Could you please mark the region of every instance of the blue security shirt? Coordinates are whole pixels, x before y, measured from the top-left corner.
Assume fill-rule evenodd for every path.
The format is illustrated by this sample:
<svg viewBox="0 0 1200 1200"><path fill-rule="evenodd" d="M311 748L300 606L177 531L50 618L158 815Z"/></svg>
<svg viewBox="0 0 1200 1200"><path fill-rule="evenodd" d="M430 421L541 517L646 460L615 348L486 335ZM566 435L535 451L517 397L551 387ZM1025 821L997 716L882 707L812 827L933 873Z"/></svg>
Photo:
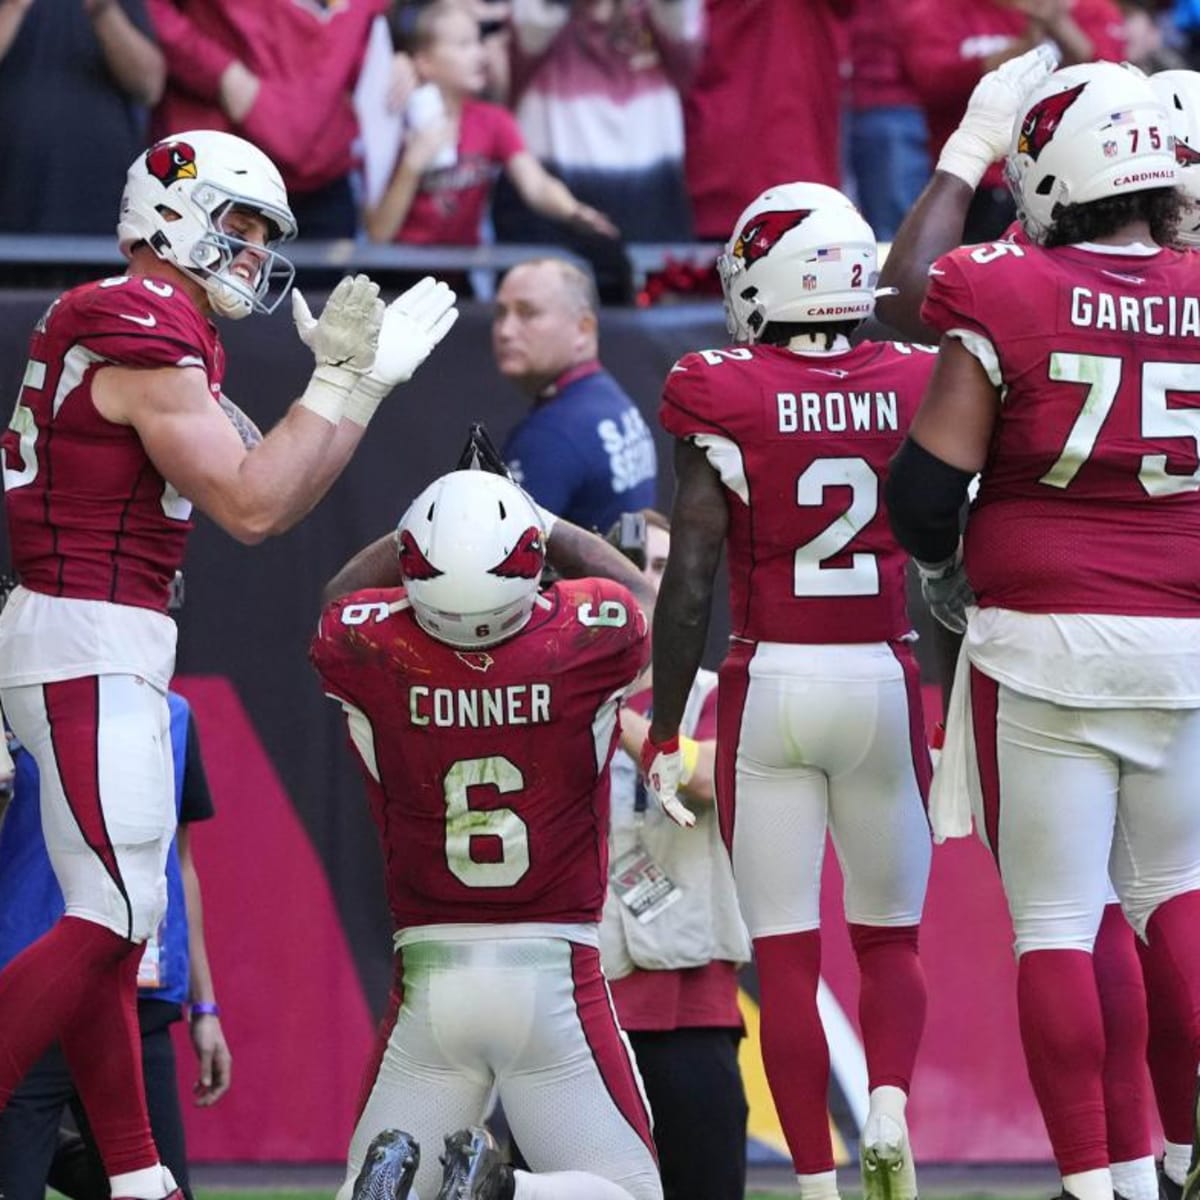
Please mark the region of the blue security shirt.
<svg viewBox="0 0 1200 1200"><path fill-rule="evenodd" d="M570 370L554 384L510 434L502 451L517 482L527 489L539 505L585 528L605 533L623 512L655 507L657 489L657 460L653 435L637 407L612 376L594 362Z"/></svg>
<svg viewBox="0 0 1200 1200"><path fill-rule="evenodd" d="M64 901L47 852L41 826L38 770L33 756L20 747L14 753L15 773L13 795L0 830L0 968L50 929L64 912ZM140 997L182 1004L188 999L189 973L188 929L183 885L176 841L172 841L167 861L168 909L158 934L160 987L140 989ZM168 692L175 775L176 815L185 821L211 816L211 810L189 814L182 811L191 708L183 697Z"/></svg>

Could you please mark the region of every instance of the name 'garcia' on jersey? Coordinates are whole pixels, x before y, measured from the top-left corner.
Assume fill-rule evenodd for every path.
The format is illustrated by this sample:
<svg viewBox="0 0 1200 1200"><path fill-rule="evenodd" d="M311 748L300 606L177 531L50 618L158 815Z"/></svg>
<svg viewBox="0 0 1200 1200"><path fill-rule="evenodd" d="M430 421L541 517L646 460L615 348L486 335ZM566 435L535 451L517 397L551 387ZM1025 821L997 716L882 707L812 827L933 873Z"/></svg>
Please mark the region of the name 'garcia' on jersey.
<svg viewBox="0 0 1200 1200"><path fill-rule="evenodd" d="M1071 292L1070 322L1077 327L1148 334L1152 336L1183 337L1200 337L1200 297L1185 295L1116 295L1076 285Z"/></svg>
<svg viewBox="0 0 1200 1200"><path fill-rule="evenodd" d="M550 717L551 687L544 682L479 688L454 688L413 685L408 689L410 719L413 726L433 726L441 728L484 728L549 723Z"/></svg>
<svg viewBox="0 0 1200 1200"><path fill-rule="evenodd" d="M895 391L831 392L802 391L798 394L790 392L777 392L776 403L779 433L895 432L899 430L897 395Z"/></svg>

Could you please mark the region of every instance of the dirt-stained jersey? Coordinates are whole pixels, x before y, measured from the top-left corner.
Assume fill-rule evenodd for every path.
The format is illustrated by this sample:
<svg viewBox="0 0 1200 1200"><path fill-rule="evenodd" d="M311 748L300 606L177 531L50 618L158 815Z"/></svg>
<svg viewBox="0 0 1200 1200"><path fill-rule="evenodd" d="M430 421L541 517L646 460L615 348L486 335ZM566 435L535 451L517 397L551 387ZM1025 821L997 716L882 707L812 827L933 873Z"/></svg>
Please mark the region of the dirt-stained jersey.
<svg viewBox="0 0 1200 1200"><path fill-rule="evenodd" d="M934 263L922 318L943 333L956 330L984 365L1002 396L988 459L966 531L967 571L981 605L1034 613L1088 613L1191 618L1200 616L1200 567L1195 554L1200 525L1200 263L1196 256L1164 249L1149 256L1089 249L1000 243L958 249Z"/></svg>
<svg viewBox="0 0 1200 1200"><path fill-rule="evenodd" d="M794 643L861 643L894 640L911 630L905 606L904 555L892 536L881 501L887 464L907 432L936 359L931 348L894 343L865 343L838 355L806 355L767 345L710 350L685 356L672 369L665 384L660 419L667 432L701 446L726 486L730 518L727 542L733 634L749 640Z"/></svg>
<svg viewBox="0 0 1200 1200"><path fill-rule="evenodd" d="M597 922L608 882L609 763L616 740L617 699L645 664L648 631L643 613L625 588L606 579L557 582L539 596L528 625L512 639L485 650L466 652L437 641L421 630L402 589L365 590L347 595L325 608L310 654L328 693L343 704L351 739L365 771L371 809L383 844L390 910L397 928L444 923Z"/></svg>
<svg viewBox="0 0 1200 1200"><path fill-rule="evenodd" d="M77 287L57 299L35 327L18 403L2 440L7 519L15 571L26 588L51 595L111 602L166 611L170 581L182 561L192 506L166 482L151 463L134 428L106 421L93 405L91 387L96 371L107 365L148 368L197 367L205 371L214 399L219 394L225 359L216 330L182 291L166 282L145 277L121 276Z"/></svg>

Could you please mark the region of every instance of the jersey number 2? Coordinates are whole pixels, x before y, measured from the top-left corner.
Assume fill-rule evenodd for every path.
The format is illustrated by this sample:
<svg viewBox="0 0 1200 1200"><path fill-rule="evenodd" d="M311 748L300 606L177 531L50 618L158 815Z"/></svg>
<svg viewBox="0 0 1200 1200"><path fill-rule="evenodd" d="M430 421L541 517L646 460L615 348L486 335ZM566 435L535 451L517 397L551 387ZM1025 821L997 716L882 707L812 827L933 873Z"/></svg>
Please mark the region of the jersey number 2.
<svg viewBox="0 0 1200 1200"><path fill-rule="evenodd" d="M871 552L852 553L848 564L836 567L823 565L830 559L842 553L851 542L877 515L879 500L879 480L871 466L859 457L817 459L797 479L796 501L800 507L820 507L824 505L826 488L848 486L851 490L850 507L794 553L794 594L798 597L829 597L879 594L879 574L876 556Z"/></svg>

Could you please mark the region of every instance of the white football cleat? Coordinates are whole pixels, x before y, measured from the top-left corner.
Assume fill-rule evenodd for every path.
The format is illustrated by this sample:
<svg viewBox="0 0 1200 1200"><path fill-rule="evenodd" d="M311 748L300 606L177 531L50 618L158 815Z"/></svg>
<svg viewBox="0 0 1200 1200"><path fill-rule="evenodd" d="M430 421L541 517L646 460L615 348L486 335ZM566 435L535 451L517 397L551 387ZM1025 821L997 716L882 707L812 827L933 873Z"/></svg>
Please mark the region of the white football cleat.
<svg viewBox="0 0 1200 1200"><path fill-rule="evenodd" d="M892 1118L882 1114L869 1116L860 1141L860 1159L864 1196L864 1200L917 1200L917 1185L914 1165L906 1129Z"/></svg>

